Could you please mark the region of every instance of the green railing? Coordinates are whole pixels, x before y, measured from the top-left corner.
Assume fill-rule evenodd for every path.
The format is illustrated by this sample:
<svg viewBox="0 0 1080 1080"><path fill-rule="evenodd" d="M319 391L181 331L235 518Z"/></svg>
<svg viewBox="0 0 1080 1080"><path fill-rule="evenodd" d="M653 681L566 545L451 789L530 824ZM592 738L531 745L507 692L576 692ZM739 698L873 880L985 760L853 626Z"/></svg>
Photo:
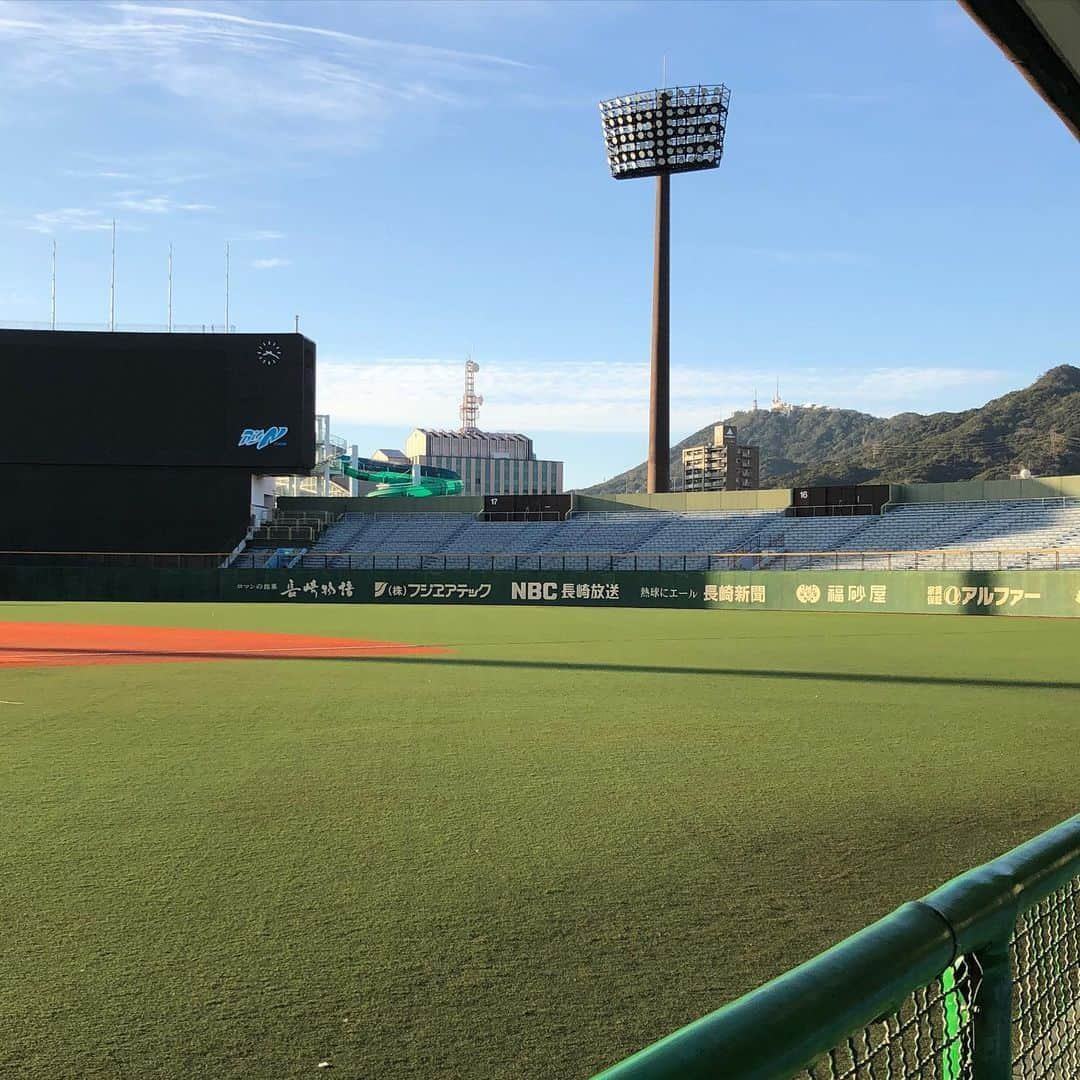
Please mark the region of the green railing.
<svg viewBox="0 0 1080 1080"><path fill-rule="evenodd" d="M929 1077L944 1080L1074 1080L1080 1076L1080 819L1079 815L993 861L962 875L920 900L909 903L826 952L600 1074L601 1080L693 1080L697 1078L736 1080L876 1080L887 1077Z"/></svg>

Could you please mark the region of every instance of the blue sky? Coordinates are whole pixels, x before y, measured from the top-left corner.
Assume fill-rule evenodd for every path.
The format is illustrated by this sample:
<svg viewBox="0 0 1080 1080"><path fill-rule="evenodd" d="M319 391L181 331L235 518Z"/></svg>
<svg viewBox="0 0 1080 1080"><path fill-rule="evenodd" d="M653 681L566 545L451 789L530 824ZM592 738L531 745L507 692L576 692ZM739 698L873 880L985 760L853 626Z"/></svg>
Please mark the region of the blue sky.
<svg viewBox="0 0 1080 1080"><path fill-rule="evenodd" d="M673 440L771 390L778 375L786 398L886 413L964 409L1028 382L1054 364L1079 362L1080 306L1076 302L1080 160L1074 138L955 3L943 2L519 3L36 3L0 1L0 254L0 324L48 321L51 242L58 242L58 320L102 324L108 319L109 219L118 219L118 323L164 324L168 243L175 249L175 322L190 325L224 321L223 243L232 247L232 322L246 330L301 328L320 344L319 408L361 449L402 445L410 427L455 425L465 353L480 362L481 426L529 431L540 455L566 458L568 485L596 482L644 458L651 281L652 181L612 181L605 167L597 100L657 85L666 53L669 84L724 81L733 92L722 168L673 180Z"/></svg>

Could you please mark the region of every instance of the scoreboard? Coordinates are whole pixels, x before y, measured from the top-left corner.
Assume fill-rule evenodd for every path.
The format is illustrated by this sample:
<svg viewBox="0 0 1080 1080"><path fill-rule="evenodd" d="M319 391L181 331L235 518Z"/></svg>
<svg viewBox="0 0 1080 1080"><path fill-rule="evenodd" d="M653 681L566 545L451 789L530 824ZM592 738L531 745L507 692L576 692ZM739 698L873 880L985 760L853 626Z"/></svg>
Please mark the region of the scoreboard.
<svg viewBox="0 0 1080 1080"><path fill-rule="evenodd" d="M106 333L0 330L0 465L61 465L235 468L268 475L311 472L315 459L315 343L299 334Z"/></svg>

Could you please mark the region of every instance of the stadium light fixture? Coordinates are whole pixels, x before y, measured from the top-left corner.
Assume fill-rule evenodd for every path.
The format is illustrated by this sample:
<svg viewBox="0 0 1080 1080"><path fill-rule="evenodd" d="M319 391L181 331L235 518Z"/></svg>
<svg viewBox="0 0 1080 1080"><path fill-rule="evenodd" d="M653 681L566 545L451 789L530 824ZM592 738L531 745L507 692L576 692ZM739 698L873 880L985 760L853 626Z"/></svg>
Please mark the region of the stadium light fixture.
<svg viewBox="0 0 1080 1080"><path fill-rule="evenodd" d="M656 204L649 444L646 488L650 493L670 491L670 359L669 352L670 272L670 175L677 173L718 168L723 152L730 92L724 85L696 86L642 91L599 103L609 167L615 180L656 176Z"/></svg>

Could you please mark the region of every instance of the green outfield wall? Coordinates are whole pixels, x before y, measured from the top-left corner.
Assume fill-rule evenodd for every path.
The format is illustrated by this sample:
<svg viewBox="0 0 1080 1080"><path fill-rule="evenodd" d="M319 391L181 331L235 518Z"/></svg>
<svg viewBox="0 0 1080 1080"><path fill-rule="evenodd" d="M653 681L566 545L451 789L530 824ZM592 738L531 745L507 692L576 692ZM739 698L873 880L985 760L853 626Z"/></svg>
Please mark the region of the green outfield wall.
<svg viewBox="0 0 1080 1080"><path fill-rule="evenodd" d="M898 503L920 503L967 502L1080 498L1080 476L1067 476L1020 479L985 480L945 483L891 484L891 501Z"/></svg>
<svg viewBox="0 0 1080 1080"><path fill-rule="evenodd" d="M598 495L574 494L574 511L639 512L643 510L678 512L708 511L773 510L786 509L791 503L791 489L779 489L711 492L678 492L647 494Z"/></svg>
<svg viewBox="0 0 1080 1080"><path fill-rule="evenodd" d="M593 495L573 492L574 512L711 511L779 510L791 504L791 488L699 493L688 492ZM982 480L942 483L890 484L890 504L929 504L1015 500L1080 499L1080 475L1021 479ZM305 496L282 497L277 501L280 509L293 512L318 510L339 513L480 513L483 509L483 497L463 495L422 499L402 498L379 499Z"/></svg>
<svg viewBox="0 0 1080 1080"><path fill-rule="evenodd" d="M1080 571L1000 571L932 572L887 571L639 572L391 570L162 570L135 568L38 567L0 567L0 600L180 602L365 603L398 604L439 603L797 611L914 613L1001 616L1080 617Z"/></svg>
<svg viewBox="0 0 1080 1080"><path fill-rule="evenodd" d="M404 513L427 514L450 513L481 513L484 508L484 496L433 496L425 498L399 497L390 496L373 499L362 496L280 496L277 500L277 509L282 513L327 512L334 514L355 513L375 514Z"/></svg>

